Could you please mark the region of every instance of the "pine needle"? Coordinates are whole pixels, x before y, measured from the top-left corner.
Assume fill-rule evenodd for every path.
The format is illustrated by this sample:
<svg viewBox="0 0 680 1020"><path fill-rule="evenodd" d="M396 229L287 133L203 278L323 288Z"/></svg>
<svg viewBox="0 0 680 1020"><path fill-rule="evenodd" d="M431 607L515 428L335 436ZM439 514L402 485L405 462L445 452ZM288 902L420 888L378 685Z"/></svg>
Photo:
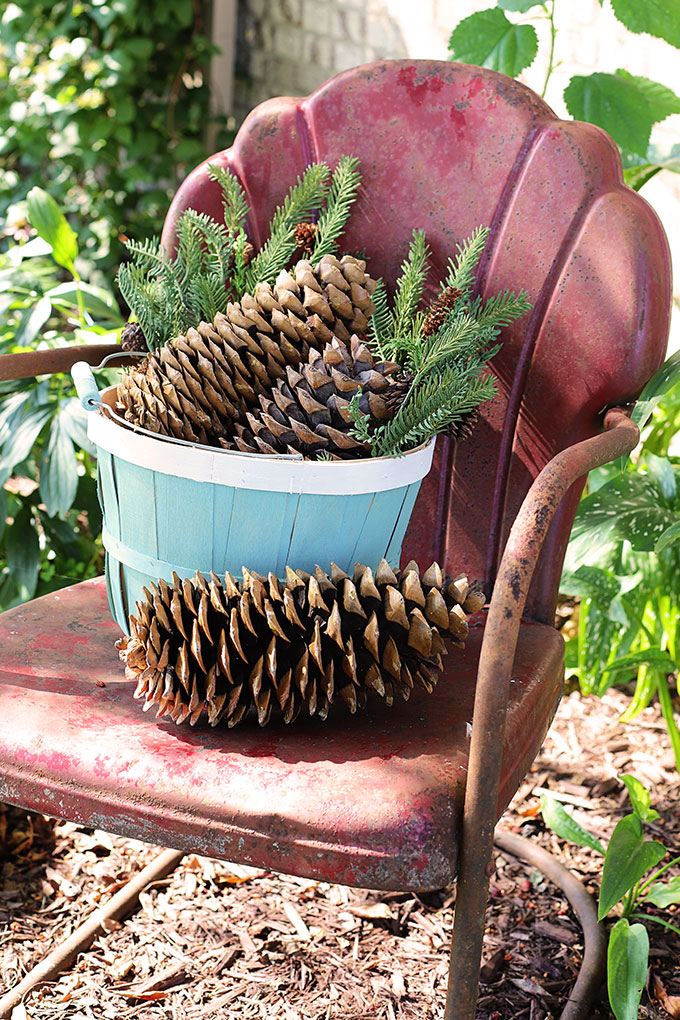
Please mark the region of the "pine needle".
<svg viewBox="0 0 680 1020"><path fill-rule="evenodd" d="M208 172L211 179L219 183L222 191L222 198L224 214L224 226L229 234L236 235L244 229L249 211L247 200L244 192L236 176L230 171L215 164L208 164Z"/></svg>
<svg viewBox="0 0 680 1020"><path fill-rule="evenodd" d="M443 287L451 287L460 290L464 298L469 298L474 281L474 274L489 234L489 229L478 226L469 237L461 244L457 246L458 253L455 259L450 259L448 263L448 273Z"/></svg>
<svg viewBox="0 0 680 1020"><path fill-rule="evenodd" d="M393 322L393 333L395 337L403 336L412 331L414 315L422 299L425 281L427 275L430 250L423 230L414 230L407 257L402 264L401 273L395 292Z"/></svg>

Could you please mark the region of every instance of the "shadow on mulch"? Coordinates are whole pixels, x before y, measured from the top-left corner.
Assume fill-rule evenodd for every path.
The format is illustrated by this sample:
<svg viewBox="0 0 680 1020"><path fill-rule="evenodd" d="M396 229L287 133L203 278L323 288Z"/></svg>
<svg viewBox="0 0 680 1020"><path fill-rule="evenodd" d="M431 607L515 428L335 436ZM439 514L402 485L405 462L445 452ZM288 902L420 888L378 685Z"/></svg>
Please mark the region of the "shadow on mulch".
<svg viewBox="0 0 680 1020"><path fill-rule="evenodd" d="M305 880L189 855L172 875L140 895L140 910L123 922L113 922L69 972L30 995L15 1020L109 1020L167 1020L278 1018L286 1020L437 1020L443 1016L454 888L422 895L372 892ZM543 750L504 817L503 824L542 844L596 892L602 859L589 850L569 846L543 827L537 796L544 787L573 808L576 820L605 840L628 807L619 774L632 772L653 790L652 801L662 817L650 829L676 855L680 844L679 781L660 712L652 706L625 728L617 721L628 700L624 693L612 690L601 700L565 697ZM9 807L0 812L0 846L3 850L0 896L0 975L4 989L9 987L158 852L155 847L65 823L52 823ZM582 933L564 897L534 869L500 852L491 882L478 1020L558 1020L574 981L582 958ZM650 923L650 978L639 1015L657 1020L680 1019L680 937ZM613 1019L604 999L593 1009L593 1018Z"/></svg>

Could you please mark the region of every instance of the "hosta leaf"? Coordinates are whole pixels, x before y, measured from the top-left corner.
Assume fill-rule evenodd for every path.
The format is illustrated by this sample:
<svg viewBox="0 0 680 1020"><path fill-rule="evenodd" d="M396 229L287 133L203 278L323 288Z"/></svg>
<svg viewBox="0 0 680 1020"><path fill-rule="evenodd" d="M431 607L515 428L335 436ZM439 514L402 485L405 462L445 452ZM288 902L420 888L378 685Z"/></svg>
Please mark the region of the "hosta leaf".
<svg viewBox="0 0 680 1020"><path fill-rule="evenodd" d="M604 855L605 851L600 841L576 822L566 811L559 802L547 794L543 793L540 795L542 816L546 824L551 829L560 837L578 845L588 847Z"/></svg>
<svg viewBox="0 0 680 1020"><path fill-rule="evenodd" d="M671 545L676 543L680 538L680 520L678 520L668 528L663 533L657 542L654 550L657 554L662 552Z"/></svg>
<svg viewBox="0 0 680 1020"><path fill-rule="evenodd" d="M64 417L64 412L58 410L52 421L48 439L44 449L40 465L40 493L48 515L65 514L72 506L76 493L78 481L77 462L73 445Z"/></svg>
<svg viewBox="0 0 680 1020"><path fill-rule="evenodd" d="M618 578L611 572L598 567L583 565L573 572L565 572L562 576L560 583L560 592L566 595L582 598L595 598L603 606L611 602L621 591L621 584Z"/></svg>
<svg viewBox="0 0 680 1020"><path fill-rule="evenodd" d="M573 76L563 94L569 113L578 120L589 121L605 129L620 146L642 156L646 155L653 125L667 117L670 113L680 111L680 99L670 90L659 84L624 73L609 74L597 72L587 76Z"/></svg>
<svg viewBox="0 0 680 1020"><path fill-rule="evenodd" d="M607 958L607 975L609 999L616 1020L637 1020L641 994L646 980L649 951L649 940L647 931L642 924L630 925L627 919L623 918L616 923L610 934Z"/></svg>
<svg viewBox="0 0 680 1020"><path fill-rule="evenodd" d="M602 878L598 908L598 919L602 920L609 912L640 879L666 855L666 850L660 842L652 840L644 840L642 832L642 824L638 816L633 814L623 817L615 827L608 845L602 872Z"/></svg>
<svg viewBox="0 0 680 1020"><path fill-rule="evenodd" d="M538 43L535 29L530 25L514 25L500 9L489 9L475 13L464 19L457 25L450 37L449 47L456 60L490 68L514 77L531 64L536 56Z"/></svg>
<svg viewBox="0 0 680 1020"><path fill-rule="evenodd" d="M660 908L665 908L673 904L680 903L680 876L675 876L667 882L656 882L651 885L644 895L645 900Z"/></svg>
<svg viewBox="0 0 680 1020"><path fill-rule="evenodd" d="M619 778L624 782L636 815L643 821L648 822L653 821L660 816L657 811L651 808L651 797L650 793L642 783L633 775L623 774Z"/></svg>
<svg viewBox="0 0 680 1020"><path fill-rule="evenodd" d="M677 490L676 480L673 465L667 457L661 457L645 450L644 457L644 464L647 470L647 474L658 486L664 498L670 503L674 501L676 496Z"/></svg>
<svg viewBox="0 0 680 1020"><path fill-rule="evenodd" d="M638 0L612 0L612 8L617 19L630 31L636 33L646 33L665 40L674 46L680 48L680 20L678 16L677 0L644 0L644 4Z"/></svg>
<svg viewBox="0 0 680 1020"><path fill-rule="evenodd" d="M51 245L53 257L57 263L72 272L75 260L78 253L77 236L68 223L55 200L49 194L39 187L33 187L26 198L30 223L47 243Z"/></svg>

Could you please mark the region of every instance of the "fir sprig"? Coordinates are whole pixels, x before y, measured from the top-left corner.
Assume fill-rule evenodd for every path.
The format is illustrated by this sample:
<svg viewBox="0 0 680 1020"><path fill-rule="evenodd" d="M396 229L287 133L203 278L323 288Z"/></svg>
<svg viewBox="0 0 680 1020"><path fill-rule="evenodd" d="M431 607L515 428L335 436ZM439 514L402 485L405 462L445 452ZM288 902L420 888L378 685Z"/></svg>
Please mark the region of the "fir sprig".
<svg viewBox="0 0 680 1020"><path fill-rule="evenodd" d="M272 216L268 240L254 259L246 231L249 209L246 195L236 176L224 167L208 164L208 174L221 186L224 224L189 208L179 217L177 225L177 246L174 260L168 257L157 239L127 245L132 260L120 268L118 278L121 292L140 324L149 348L153 350L180 333L204 320L212 321L218 312L226 312L229 301L240 299L246 291L252 293L259 282L274 283L279 272L286 267L297 249L294 228L315 213L319 213L313 259L334 251L357 195L360 179L356 157L342 156L333 175L326 163L313 163L305 171Z"/></svg>
<svg viewBox="0 0 680 1020"><path fill-rule="evenodd" d="M376 307L369 332L369 340L377 358L395 361L401 365L408 390L395 416L385 424L377 425L360 411L358 400L350 406L355 438L372 445L373 456L398 455L447 430L455 431L480 403L491 398L496 392L495 382L486 366L501 347L496 341L501 329L529 310L531 306L524 290L517 294L505 291L484 301L479 297L472 297L476 268L488 238L488 229L479 227L458 248L456 258L449 260L447 275L442 284L434 318L419 308L428 270L429 253L423 232L415 231L395 290L394 310L390 310L386 289L381 281L374 295Z"/></svg>
<svg viewBox="0 0 680 1020"><path fill-rule="evenodd" d="M342 156L333 174L329 193L325 206L319 215L311 259L315 263L324 255L337 253L338 248L338 239L342 233L357 195L361 180L358 157Z"/></svg>
<svg viewBox="0 0 680 1020"><path fill-rule="evenodd" d="M295 237L295 227L323 205L328 197L330 170L326 163L311 164L289 192L281 206L277 208L272 219L269 238L247 269L245 277L247 290L251 293L257 282L264 281L273 283L280 271L285 268L298 246Z"/></svg>

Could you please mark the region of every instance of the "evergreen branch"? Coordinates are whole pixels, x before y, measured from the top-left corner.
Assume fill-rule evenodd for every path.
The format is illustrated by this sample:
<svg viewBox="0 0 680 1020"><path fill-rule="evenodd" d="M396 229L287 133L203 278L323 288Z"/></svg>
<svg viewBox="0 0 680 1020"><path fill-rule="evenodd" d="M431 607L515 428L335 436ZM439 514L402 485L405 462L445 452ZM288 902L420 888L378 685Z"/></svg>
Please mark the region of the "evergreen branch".
<svg viewBox="0 0 680 1020"><path fill-rule="evenodd" d="M371 418L361 410L359 405L363 388L360 386L350 401L348 411L354 425L351 435L360 442L374 444L374 435L370 429Z"/></svg>
<svg viewBox="0 0 680 1020"><path fill-rule="evenodd" d="M448 266L448 272L444 286L456 288L461 291L463 299L469 298L474 280L474 273L485 246L490 229L478 226L469 237L461 244L457 246L458 253L455 259L449 259Z"/></svg>
<svg viewBox="0 0 680 1020"><path fill-rule="evenodd" d="M508 325L531 309L532 305L525 290L521 290L517 295L507 290L488 299L483 305L477 316L477 321L481 327L489 326L497 331L501 328Z"/></svg>
<svg viewBox="0 0 680 1020"><path fill-rule="evenodd" d="M389 306L387 293L383 279L379 278L376 283L376 287L372 296L375 309L369 321L368 334L369 346L377 356L379 360L393 360L393 351L390 345L393 337L393 318Z"/></svg>
<svg viewBox="0 0 680 1020"><path fill-rule="evenodd" d="M397 283L394 302L393 331L395 336L403 336L412 331L415 312L422 298L427 271L430 252L423 230L414 230L407 257L402 264L400 277Z"/></svg>
<svg viewBox="0 0 680 1020"><path fill-rule="evenodd" d="M250 211L245 194L236 176L230 171L215 164L208 164L208 172L211 179L219 183L222 191L222 201L224 213L224 226L228 234L235 235L245 228L247 217Z"/></svg>
<svg viewBox="0 0 680 1020"><path fill-rule="evenodd" d="M342 233L357 195L361 180L361 175L358 168L359 162L358 157L342 156L333 174L330 189L326 203L319 216L311 260L315 263L323 256L337 251L337 240Z"/></svg>
<svg viewBox="0 0 680 1020"><path fill-rule="evenodd" d="M282 205L278 207L271 221L270 237L248 267L246 275L246 289L251 293L257 282L264 281L273 284L279 272L285 267L297 248L294 232L298 223L302 222L323 205L328 195L328 180L330 173L329 167L323 163L314 163L307 168L302 176L290 190Z"/></svg>

